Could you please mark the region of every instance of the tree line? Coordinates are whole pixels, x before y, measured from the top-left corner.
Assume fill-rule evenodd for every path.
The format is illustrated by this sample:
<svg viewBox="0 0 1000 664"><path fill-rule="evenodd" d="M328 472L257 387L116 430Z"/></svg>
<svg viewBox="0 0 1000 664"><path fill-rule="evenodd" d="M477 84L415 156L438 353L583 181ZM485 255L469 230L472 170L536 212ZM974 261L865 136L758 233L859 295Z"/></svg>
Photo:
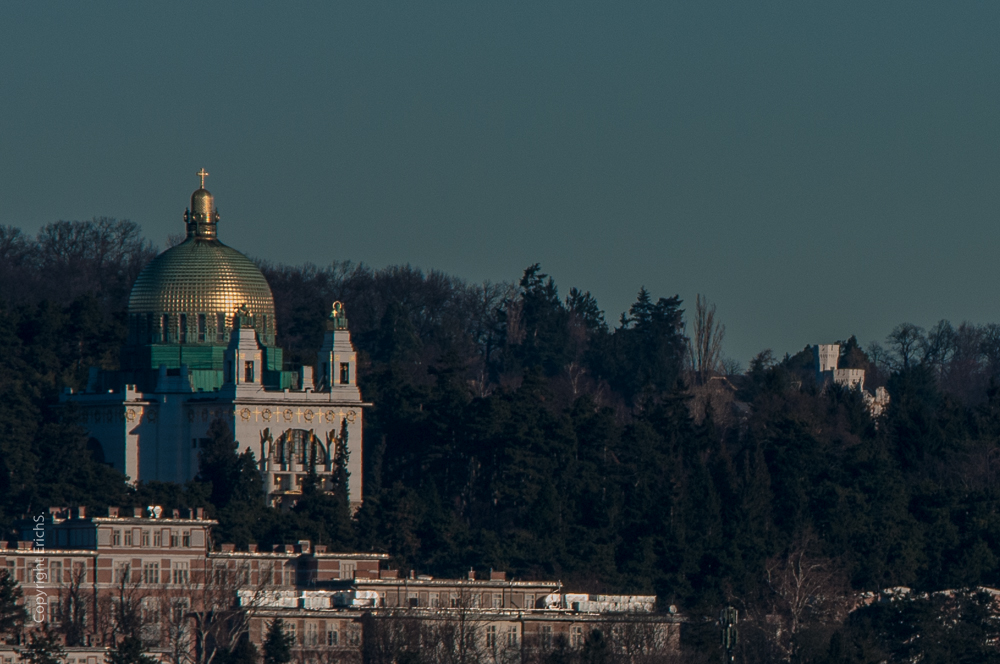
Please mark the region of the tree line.
<svg viewBox="0 0 1000 664"><path fill-rule="evenodd" d="M1000 490L997 485L1000 431L1000 327L943 321L928 331L906 323L891 331L884 343L862 347L852 336L842 341L841 368L865 368L867 386L885 386L892 400L884 414L873 419L860 393L817 383L812 349L779 358L764 350L743 370L721 354L722 327L709 303L699 299L688 315L679 297L639 291L629 310L610 322L592 295L574 288L564 294L538 264L528 267L517 281L479 284L405 265L379 269L340 261L324 267L259 264L274 291L279 341L291 365L312 363L332 300L343 301L359 356L358 381L367 402L364 441L365 503L353 516L341 493L306 495L289 517L265 507L252 467L235 455L231 433L216 429L200 479L183 486L152 483L129 489L56 402L61 388L83 386L88 366L114 367L125 336L124 309L130 280L155 251L133 223L98 220L53 224L32 238L8 227L0 235L0 519L6 529L22 514L49 504L208 506L221 521L219 538L264 546L306 538L337 548L389 551L395 565L442 576L462 575L470 566L503 569L520 578L555 577L586 591L655 592L663 605L676 604L695 620L686 640L693 652L718 654L713 619L727 603L740 608L746 661L868 661L889 621L855 624L867 610L850 612L850 597L903 585L917 592L1000 585ZM810 581L836 602L822 608L788 590L806 583L794 570L814 570ZM83 289L58 289L59 274L98 275ZM92 252L88 244L109 234L115 251Z"/></svg>

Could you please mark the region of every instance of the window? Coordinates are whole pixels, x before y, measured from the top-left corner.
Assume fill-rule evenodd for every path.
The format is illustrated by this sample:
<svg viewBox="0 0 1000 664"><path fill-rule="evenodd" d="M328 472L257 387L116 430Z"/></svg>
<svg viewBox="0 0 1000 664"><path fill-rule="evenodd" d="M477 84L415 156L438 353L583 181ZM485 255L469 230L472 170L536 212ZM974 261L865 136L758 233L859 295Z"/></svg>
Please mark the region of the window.
<svg viewBox="0 0 1000 664"><path fill-rule="evenodd" d="M573 626L571 630L571 645L575 647L582 647L584 643L583 629L582 626Z"/></svg>
<svg viewBox="0 0 1000 664"><path fill-rule="evenodd" d="M497 627L494 625L488 625L486 628L486 647L492 649L496 647L497 643Z"/></svg>
<svg viewBox="0 0 1000 664"><path fill-rule="evenodd" d="M327 646L335 646L339 645L339 634L333 626L328 627L327 636Z"/></svg>
<svg viewBox="0 0 1000 664"><path fill-rule="evenodd" d="M437 609L440 605L439 594L432 592L429 597L430 606Z"/></svg>
<svg viewBox="0 0 1000 664"><path fill-rule="evenodd" d="M318 632L318 625L315 623L306 623L306 632L305 637L306 645L314 646L319 645Z"/></svg>
<svg viewBox="0 0 1000 664"><path fill-rule="evenodd" d="M352 579L355 577L356 569L356 563L348 563L342 562L341 564L340 579Z"/></svg>
<svg viewBox="0 0 1000 664"><path fill-rule="evenodd" d="M162 547L162 531L154 531L154 546L158 547Z"/></svg>
<svg viewBox="0 0 1000 664"><path fill-rule="evenodd" d="M205 342L206 340L207 326L206 315L202 313L198 315L197 321L198 335L198 342Z"/></svg>
<svg viewBox="0 0 1000 664"><path fill-rule="evenodd" d="M507 633L506 641L508 646L517 646L518 642L518 630L516 625L510 625L507 630L506 635Z"/></svg>
<svg viewBox="0 0 1000 664"><path fill-rule="evenodd" d="M190 608L190 599L185 597L176 598L170 598L170 606L172 621L175 625L180 624L183 618L188 612Z"/></svg>
<svg viewBox="0 0 1000 664"><path fill-rule="evenodd" d="M185 547L189 547L191 546L190 537L190 533L188 532L184 532L182 536L182 546Z"/></svg>
<svg viewBox="0 0 1000 664"><path fill-rule="evenodd" d="M62 562L49 562L49 575L52 583L61 584L63 581L63 569Z"/></svg>
<svg viewBox="0 0 1000 664"><path fill-rule="evenodd" d="M160 336L162 343L168 343L169 329L169 315L163 315L161 319L161 323Z"/></svg>
<svg viewBox="0 0 1000 664"><path fill-rule="evenodd" d="M112 542L113 546L121 546L121 530L114 530L112 536Z"/></svg>
<svg viewBox="0 0 1000 664"><path fill-rule="evenodd" d="M552 626L548 625L543 625L541 628L541 646L544 648L550 648L552 645L552 635L553 631Z"/></svg>
<svg viewBox="0 0 1000 664"><path fill-rule="evenodd" d="M159 562L149 562L143 564L142 580L143 584L157 584L160 582L159 571Z"/></svg>
<svg viewBox="0 0 1000 664"><path fill-rule="evenodd" d="M150 547L150 542L149 531L144 529L141 533L141 547Z"/></svg>
<svg viewBox="0 0 1000 664"><path fill-rule="evenodd" d="M72 578L69 577L69 571L67 570L66 582L74 581L78 581L81 583L86 581L86 566L84 562L73 561L72 566Z"/></svg>
<svg viewBox="0 0 1000 664"><path fill-rule="evenodd" d="M361 638L361 634L359 626L353 626L349 628L348 635L348 641L350 646L356 646L360 645Z"/></svg>
<svg viewBox="0 0 1000 664"><path fill-rule="evenodd" d="M170 547L179 547L179 537L177 533L173 532L170 535Z"/></svg>
<svg viewBox="0 0 1000 664"><path fill-rule="evenodd" d="M244 361L244 381L250 383L254 382L254 361Z"/></svg>
<svg viewBox="0 0 1000 664"><path fill-rule="evenodd" d="M524 597L524 608L534 608L535 599L533 594L526 594Z"/></svg>
<svg viewBox="0 0 1000 664"><path fill-rule="evenodd" d="M129 581L129 576L130 564L125 561L114 561L114 583L118 584Z"/></svg>
<svg viewBox="0 0 1000 664"><path fill-rule="evenodd" d="M290 621L283 621L283 625L285 629L286 634L291 637L290 639L293 644L298 644L297 633L297 623L294 621L288 620Z"/></svg>
<svg viewBox="0 0 1000 664"><path fill-rule="evenodd" d="M144 597L141 601L141 617L144 624L154 624L160 621L159 608L159 603L156 597Z"/></svg>
<svg viewBox="0 0 1000 664"><path fill-rule="evenodd" d="M187 343L187 314L180 314L179 319L179 337L180 343Z"/></svg>
<svg viewBox="0 0 1000 664"><path fill-rule="evenodd" d="M492 608L499 609L497 608L502 608L502 594L494 593L492 597Z"/></svg>
<svg viewBox="0 0 1000 664"><path fill-rule="evenodd" d="M174 584L187 584L189 581L189 562L174 562L172 566L173 578L172 580Z"/></svg>
<svg viewBox="0 0 1000 664"><path fill-rule="evenodd" d="M457 595L453 594L450 597L450 607L453 608L459 608L460 606L459 599Z"/></svg>
<svg viewBox="0 0 1000 664"><path fill-rule="evenodd" d="M133 546L133 534L132 530L126 530L124 535L125 541L125 546Z"/></svg>
<svg viewBox="0 0 1000 664"><path fill-rule="evenodd" d="M350 363L340 363L340 384L350 384Z"/></svg>
<svg viewBox="0 0 1000 664"><path fill-rule="evenodd" d="M155 642L159 641L160 637L160 605L158 599L154 597L144 597L141 601L141 629L140 627L141 636L144 641Z"/></svg>
<svg viewBox="0 0 1000 664"><path fill-rule="evenodd" d="M216 317L217 318L216 325L216 341L224 341L225 333L226 322L224 313L218 313Z"/></svg>

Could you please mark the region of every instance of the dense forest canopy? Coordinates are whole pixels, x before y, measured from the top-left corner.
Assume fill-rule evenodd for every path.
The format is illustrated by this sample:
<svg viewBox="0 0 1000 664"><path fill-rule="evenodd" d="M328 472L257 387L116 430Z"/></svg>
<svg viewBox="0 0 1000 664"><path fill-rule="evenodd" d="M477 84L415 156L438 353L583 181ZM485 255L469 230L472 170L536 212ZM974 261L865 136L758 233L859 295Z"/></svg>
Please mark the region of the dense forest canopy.
<svg viewBox="0 0 1000 664"><path fill-rule="evenodd" d="M61 389L84 386L89 366L116 368L130 284L156 251L131 222L104 219L49 224L34 237L0 227L0 525L9 531L18 517L51 504L208 506L221 522L219 540L268 544L307 538L338 548L389 551L396 565L440 575L459 575L471 567L504 569L519 577L557 577L584 590L649 592L697 617L732 602L750 619L742 647L785 660L812 652L846 661L863 646L886 649L877 614L846 623L837 606L797 605L789 594L806 569L815 595L834 599L900 585L920 591L1000 585L1000 446L1000 326L941 322L929 331L905 323L891 331L884 343L861 348L854 337L842 341L841 368L865 368L867 386L885 386L892 398L886 412L874 421L858 391L817 384L812 349L779 359L764 350L744 372L721 354L722 328L705 300L686 311L680 299L639 290L634 304L612 324L591 295L573 288L564 295L539 265L529 266L517 282L476 284L403 265L379 270L340 261L324 267L259 264L274 292L280 343L291 366L312 363L332 300L343 301L359 356L359 381L365 400L365 506L352 517L342 491L328 496L309 485L290 519L266 508L252 458L237 457L229 430L215 426L199 479L183 486L154 483L130 488L57 401ZM773 630L764 615L781 615L789 627Z"/></svg>

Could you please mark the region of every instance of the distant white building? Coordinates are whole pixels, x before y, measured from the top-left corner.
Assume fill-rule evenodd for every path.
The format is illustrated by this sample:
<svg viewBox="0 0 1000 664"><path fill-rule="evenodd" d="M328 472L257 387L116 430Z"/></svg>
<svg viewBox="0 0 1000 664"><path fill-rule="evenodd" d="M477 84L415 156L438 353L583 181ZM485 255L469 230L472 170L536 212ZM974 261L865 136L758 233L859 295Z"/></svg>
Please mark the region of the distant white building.
<svg viewBox="0 0 1000 664"><path fill-rule="evenodd" d="M889 396L884 387L878 387L873 392L865 389L864 385L865 375L865 369L839 369L840 349L840 344L820 344L813 347L814 356L816 363L816 373L817 383L823 386L831 383L860 391L872 417L878 417L883 413L889 402Z"/></svg>

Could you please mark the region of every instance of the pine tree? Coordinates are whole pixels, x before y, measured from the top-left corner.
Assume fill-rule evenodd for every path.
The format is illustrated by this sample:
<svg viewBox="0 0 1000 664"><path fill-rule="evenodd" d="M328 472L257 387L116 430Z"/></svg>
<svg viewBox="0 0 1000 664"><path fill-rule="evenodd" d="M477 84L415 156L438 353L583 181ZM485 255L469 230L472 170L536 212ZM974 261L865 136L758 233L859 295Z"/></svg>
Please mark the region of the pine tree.
<svg viewBox="0 0 1000 664"><path fill-rule="evenodd" d="M133 636L127 636L113 647L109 649L105 659L106 664L159 664L156 659L148 655L144 654L142 640Z"/></svg>
<svg viewBox="0 0 1000 664"><path fill-rule="evenodd" d="M19 602L23 595L22 589L6 568L0 571L0 635L8 635L16 632L23 623L26 617L25 609Z"/></svg>
<svg viewBox="0 0 1000 664"><path fill-rule="evenodd" d="M33 632L30 637L30 643L24 648L16 650L22 662L26 662L30 664L60 664L65 658L65 651L61 644L57 635L49 631L47 627L40 632Z"/></svg>
<svg viewBox="0 0 1000 664"><path fill-rule="evenodd" d="M285 632L283 622L279 617L271 623L263 645L263 664L286 664L291 661L292 657L291 648L294 644L294 636Z"/></svg>

